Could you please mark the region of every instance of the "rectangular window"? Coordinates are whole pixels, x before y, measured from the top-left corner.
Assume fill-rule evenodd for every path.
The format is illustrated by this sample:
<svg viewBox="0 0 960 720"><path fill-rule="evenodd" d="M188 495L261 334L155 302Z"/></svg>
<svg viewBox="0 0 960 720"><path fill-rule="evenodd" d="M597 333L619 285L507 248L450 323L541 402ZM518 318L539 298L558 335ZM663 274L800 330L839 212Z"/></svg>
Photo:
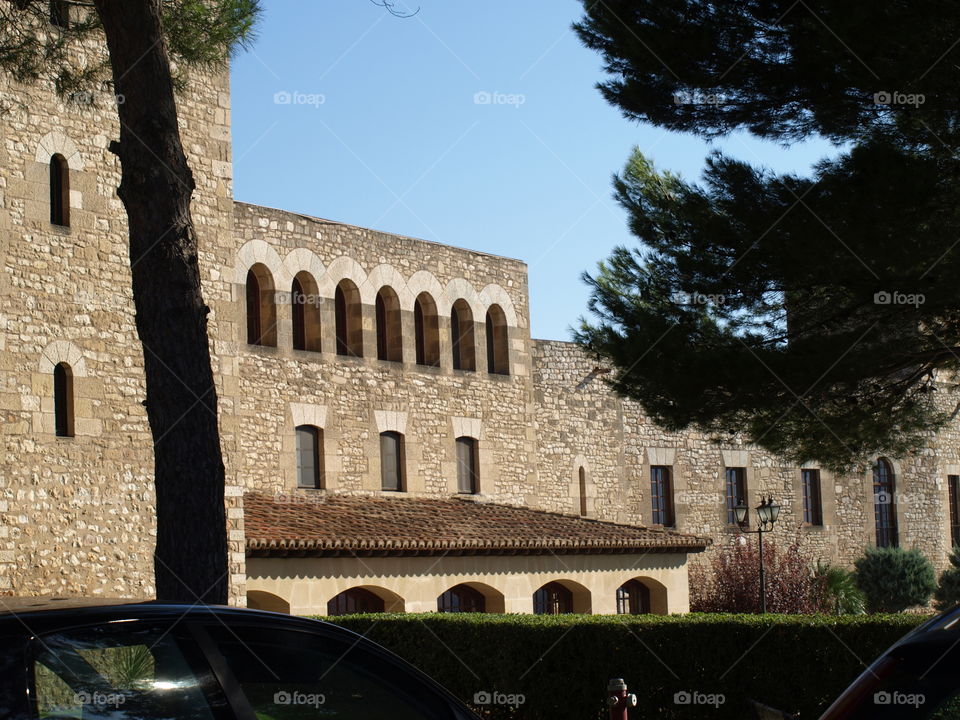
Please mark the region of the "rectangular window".
<svg viewBox="0 0 960 720"><path fill-rule="evenodd" d="M960 503L960 476L956 475L948 475L949 501L951 541L953 546L960 546L960 506L957 505Z"/></svg>
<svg viewBox="0 0 960 720"><path fill-rule="evenodd" d="M813 526L823 526L820 471L816 469L803 469L801 473L801 477L803 504L803 519L805 524Z"/></svg>
<svg viewBox="0 0 960 720"><path fill-rule="evenodd" d="M297 426L296 433L297 474L298 487L307 488L319 488L323 487L322 478L323 474L322 469L322 431L318 428L311 426Z"/></svg>
<svg viewBox="0 0 960 720"><path fill-rule="evenodd" d="M384 432L380 436L382 490L389 491L404 491L404 479L403 474L404 464L402 435L395 432Z"/></svg>
<svg viewBox="0 0 960 720"><path fill-rule="evenodd" d="M742 467L726 468L725 474L727 522L730 524L736 524L736 519L734 509L738 504L747 502L746 469Z"/></svg>
<svg viewBox="0 0 960 720"><path fill-rule="evenodd" d="M652 524L671 528L675 523L674 512L672 477L671 467L667 466L651 466L651 484Z"/></svg>
<svg viewBox="0 0 960 720"><path fill-rule="evenodd" d="M476 439L468 437L461 437L456 439L457 468L458 484L458 492L465 494L474 494L478 492L478 462L477 443Z"/></svg>

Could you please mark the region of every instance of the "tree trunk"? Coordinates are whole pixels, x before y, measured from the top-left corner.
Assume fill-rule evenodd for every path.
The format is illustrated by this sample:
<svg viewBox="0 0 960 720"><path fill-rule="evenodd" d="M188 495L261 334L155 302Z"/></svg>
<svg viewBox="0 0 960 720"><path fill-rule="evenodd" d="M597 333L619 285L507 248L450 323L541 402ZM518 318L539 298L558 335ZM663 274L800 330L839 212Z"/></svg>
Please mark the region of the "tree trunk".
<svg viewBox="0 0 960 720"><path fill-rule="evenodd" d="M207 308L201 294L196 235L190 211L191 197L195 185L181 143L168 53L162 30L159 0L94 0L107 38L116 93L125 99L119 106L120 140L110 146L120 159L123 176L117 193L125 206L129 223L130 255L137 330L143 346L146 382L146 408L154 443L157 534L154 562L157 596L160 600L226 603L228 586L227 544L224 502L224 472L218 431L217 402L207 334Z"/></svg>

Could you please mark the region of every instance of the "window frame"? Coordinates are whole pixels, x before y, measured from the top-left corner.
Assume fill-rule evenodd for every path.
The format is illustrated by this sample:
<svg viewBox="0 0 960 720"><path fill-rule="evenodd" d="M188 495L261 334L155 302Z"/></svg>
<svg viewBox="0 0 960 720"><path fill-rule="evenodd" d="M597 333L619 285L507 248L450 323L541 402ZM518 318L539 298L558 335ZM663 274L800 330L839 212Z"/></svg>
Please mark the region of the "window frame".
<svg viewBox="0 0 960 720"><path fill-rule="evenodd" d="M581 517L588 517L587 487L586 468L581 465L578 470L579 500L579 509Z"/></svg>
<svg viewBox="0 0 960 720"><path fill-rule="evenodd" d="M363 319L363 302L357 287L350 279L343 279L337 285L334 292L334 318L335 352L338 357L364 358Z"/></svg>
<svg viewBox="0 0 960 720"><path fill-rule="evenodd" d="M437 597L437 613L486 613L486 596L478 590L464 583L460 583L447 589ZM454 598L458 599L454 603Z"/></svg>
<svg viewBox="0 0 960 720"><path fill-rule="evenodd" d="M651 524L668 528L676 525L672 466L662 465L650 465L651 496Z"/></svg>
<svg viewBox="0 0 960 720"><path fill-rule="evenodd" d="M54 423L54 434L61 438L75 438L74 395L74 386L72 369L68 363L60 362L54 366L53 375Z"/></svg>
<svg viewBox="0 0 960 720"><path fill-rule="evenodd" d="M439 319L436 302L428 292L422 292L415 298L413 311L414 319L415 364L422 367L440 367L441 357Z"/></svg>
<svg viewBox="0 0 960 720"><path fill-rule="evenodd" d="M377 359L381 361L403 363L403 342L402 313L398 296L395 290L386 284L377 293L375 297L375 320Z"/></svg>
<svg viewBox="0 0 960 720"><path fill-rule="evenodd" d="M51 156L49 165L50 169L49 185L50 195L50 225L62 228L70 228L70 172L68 160L60 153L56 153Z"/></svg>
<svg viewBox="0 0 960 720"><path fill-rule="evenodd" d="M473 315L470 306L461 297L452 304L450 314L451 349L452 365L453 370L469 372L476 372L476 340Z"/></svg>
<svg viewBox="0 0 960 720"><path fill-rule="evenodd" d="M315 426L304 424L295 427L295 443L297 478L297 488L306 489L325 489L325 482L323 440L323 429ZM302 472L303 468L301 463L303 450L301 446L301 437L308 434L312 437L313 447L313 481L309 484L304 484Z"/></svg>
<svg viewBox="0 0 960 720"><path fill-rule="evenodd" d="M573 591L556 581L549 581L535 590L532 597L533 615L553 615L575 613ZM566 606L565 610L560 606ZM551 610L556 607L556 611Z"/></svg>
<svg viewBox="0 0 960 720"><path fill-rule="evenodd" d="M493 375L510 376L509 341L509 334L505 313L499 305L494 304L487 309L485 317L485 326L487 361L487 373Z"/></svg>
<svg viewBox="0 0 960 720"><path fill-rule="evenodd" d="M650 588L640 580L632 579L627 581L617 588L616 592L617 614L639 615L652 613ZM636 606L636 612L633 611Z"/></svg>
<svg viewBox="0 0 960 720"><path fill-rule="evenodd" d="M261 263L254 263L248 270L245 282L246 330L248 346L277 348L277 306L274 279L269 269Z"/></svg>
<svg viewBox="0 0 960 720"><path fill-rule="evenodd" d="M725 467L725 474L726 517L728 525L739 526L737 522L734 509L739 502L747 503L749 490L747 480L747 467ZM749 520L745 520L744 525L748 524Z"/></svg>
<svg viewBox="0 0 960 720"><path fill-rule="evenodd" d="M474 495L480 493L479 450L479 443L477 439L469 436L462 436L455 439L455 451L457 467L457 490L458 494ZM466 448L465 452L469 454L469 463L465 465L461 460L461 448ZM469 477L465 477L465 473L469 473Z"/></svg>
<svg viewBox="0 0 960 720"><path fill-rule="evenodd" d="M806 527L823 527L822 491L821 472L819 468L801 468L801 490L803 521Z"/></svg>
<svg viewBox="0 0 960 720"><path fill-rule="evenodd" d="M344 590L328 600L327 605L327 615L332 617L349 614L365 614L385 612L386 604L384 599L366 588L360 587L352 587ZM358 599L362 601L364 607L372 607L372 609L358 609ZM352 600L353 608L349 608Z"/></svg>
<svg viewBox="0 0 960 720"><path fill-rule="evenodd" d="M877 547L899 547L899 532L897 516L896 491L896 476L892 464L886 458L878 458L873 467L873 490L875 529L875 539ZM889 495L889 502L881 502L881 494Z"/></svg>
<svg viewBox="0 0 960 720"><path fill-rule="evenodd" d="M380 432L380 453L381 481L380 490L384 492L406 492L405 456L405 449L404 434L394 431ZM387 487L387 472L388 468L384 454L384 440L396 442L396 467L394 468L396 476L396 487Z"/></svg>
<svg viewBox="0 0 960 720"><path fill-rule="evenodd" d="M951 546L954 547L960 546L960 475L948 475L948 494L949 514Z"/></svg>

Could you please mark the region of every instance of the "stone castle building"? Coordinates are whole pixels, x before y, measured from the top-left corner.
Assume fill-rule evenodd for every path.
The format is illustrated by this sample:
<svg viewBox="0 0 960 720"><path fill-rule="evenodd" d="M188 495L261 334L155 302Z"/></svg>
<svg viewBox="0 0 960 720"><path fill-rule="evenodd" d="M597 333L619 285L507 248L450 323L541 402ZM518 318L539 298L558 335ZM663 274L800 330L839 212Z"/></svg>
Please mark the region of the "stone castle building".
<svg viewBox="0 0 960 720"><path fill-rule="evenodd" d="M604 368L572 343L531 339L526 268L523 262L235 201L232 190L229 76L196 75L179 98L182 132L197 185L192 208L199 235L203 294L211 308L210 335L226 469L232 602L298 613L334 613L352 610L538 612L682 612L688 609L688 568L737 535L731 504L772 494L783 507L775 536L801 536L811 558L849 564L869 544L917 546L941 567L957 534L958 436L952 427L912 458L872 458L872 472L839 478L815 466L795 468L751 446L718 444L694 432L666 433L645 419L638 406L608 392ZM154 536L151 438L144 409L143 351L134 326L125 213L116 195L120 165L106 146L119 133L112 98L95 95L64 102L46 85L22 85L0 76L0 438L0 590L8 594L151 596ZM94 56L103 50L92 43L76 52Z"/></svg>

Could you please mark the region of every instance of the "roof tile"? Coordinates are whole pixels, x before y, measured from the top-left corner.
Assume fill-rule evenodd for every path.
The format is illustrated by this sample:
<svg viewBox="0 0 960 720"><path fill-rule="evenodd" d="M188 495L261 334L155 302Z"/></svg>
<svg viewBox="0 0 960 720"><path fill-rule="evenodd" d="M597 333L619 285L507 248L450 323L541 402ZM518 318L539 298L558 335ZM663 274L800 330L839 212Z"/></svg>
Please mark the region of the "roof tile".
<svg viewBox="0 0 960 720"><path fill-rule="evenodd" d="M294 495L273 497L250 492L244 496L244 514L247 554L258 556L281 555L336 555L357 552L397 555L442 553L461 554L627 553L632 552L699 552L712 543L710 539L663 529L612 523L519 507L458 498L387 497L347 495Z"/></svg>

